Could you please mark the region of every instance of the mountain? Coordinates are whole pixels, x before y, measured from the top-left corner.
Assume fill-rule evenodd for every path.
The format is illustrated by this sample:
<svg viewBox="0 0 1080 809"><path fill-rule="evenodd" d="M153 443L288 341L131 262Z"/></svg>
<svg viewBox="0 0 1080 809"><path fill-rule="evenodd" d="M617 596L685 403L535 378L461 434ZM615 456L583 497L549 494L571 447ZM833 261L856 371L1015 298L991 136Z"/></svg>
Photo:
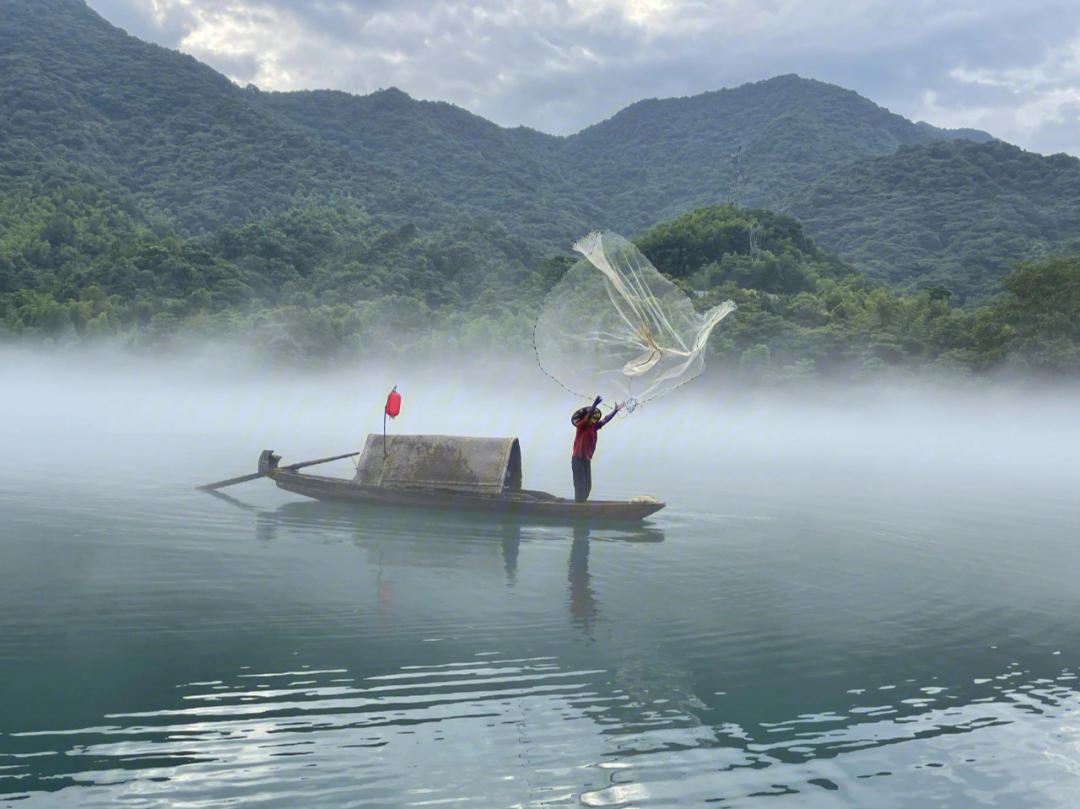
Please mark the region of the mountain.
<svg viewBox="0 0 1080 809"><path fill-rule="evenodd" d="M189 56L140 41L107 23L80 0L0 0L0 167L0 191L12 192L50 179L63 182L93 176L127 192L170 225L194 234L229 224L239 224L287 208L298 194L313 193L350 195L378 213L407 211L411 217L437 219L450 217L435 197L396 173L354 157L307 134L251 100L253 95Z"/></svg>
<svg viewBox="0 0 1080 809"><path fill-rule="evenodd" d="M0 0L5 22L0 37L0 190L10 191L43 176L69 177L83 167L128 191L169 222L194 233L283 211L298 193L347 193L373 211L437 222L453 213L433 210L435 201L502 222L510 231L547 244L564 246L583 231L603 226L635 234L680 212L729 199L730 155L739 149L745 188L740 199L748 205L776 207L819 176L866 155L892 154L899 147L955 137L953 133L909 122L848 90L791 75L687 98L644 101L565 139L524 128L505 129L450 104L416 101L395 88L361 97L334 91L275 93L240 87L190 57L128 37L78 0Z"/></svg>
<svg viewBox="0 0 1080 809"><path fill-rule="evenodd" d="M744 178L741 202L752 207L776 207L821 175L864 156L893 154L900 146L926 143L952 136L918 126L847 89L790 75L686 98L640 101L607 120L567 139L571 170L595 199L599 188L612 207L622 211L619 226L633 233L692 208L727 200L732 173L731 157L738 151L739 169Z"/></svg>
<svg viewBox="0 0 1080 809"><path fill-rule="evenodd" d="M936 127L924 121L918 121L917 126L937 135L939 140L965 139L978 143L985 143L996 139L985 131L969 128L957 128L953 129L941 128Z"/></svg>
<svg viewBox="0 0 1080 809"><path fill-rule="evenodd" d="M579 185L563 167L563 139L525 128L506 129L446 102L418 102L394 87L363 97L337 91L259 92L256 96L261 106L304 130L310 136L372 164L387 167L438 195L442 200L478 215L499 219L518 234L564 247L577 235L607 220L606 209L585 199Z"/></svg>
<svg viewBox="0 0 1080 809"><path fill-rule="evenodd" d="M388 231L414 224L423 232L502 233L487 259L504 256L537 270L542 256L562 252L588 229L610 228L632 236L690 210L738 197L745 207L766 207L800 216L809 235L862 271L908 290L943 284L964 304L987 300L1012 262L1067 248L1080 233L1076 217L1075 159L1026 154L975 130L945 130L907 120L846 89L791 75L685 98L641 101L574 135L560 138L525 128L503 128L450 104L417 101L394 88L364 97L329 91L275 93L240 87L190 57L140 41L109 24L79 0L0 0L0 194L10 198L84 183L157 234L200 235L283 215L300 204L335 205L353 218L359 209ZM5 277L14 279L36 260L24 256Z"/></svg>
<svg viewBox="0 0 1080 809"><path fill-rule="evenodd" d="M516 231L564 244L580 231L601 226L632 234L693 208L728 201L732 154L738 150L745 188L741 200L750 206L775 207L822 175L863 156L893 154L899 147L962 137L990 140L990 135L972 130L959 134L908 121L849 90L792 75L691 97L637 102L607 120L563 139L525 128L505 129L447 103L415 101L396 88L361 97L329 90L258 94L260 103L325 142L348 149L350 154L393 169L450 202L501 220Z"/></svg>
<svg viewBox="0 0 1080 809"><path fill-rule="evenodd" d="M1080 159L1064 155L1042 156L999 141L981 143L959 140L898 149L895 155L866 158L826 174L791 199L784 209L798 217L821 245L836 252L867 274L906 290L943 285L963 304L981 304L997 291L997 283L1018 259L1044 259L1048 254L1080 249Z"/></svg>

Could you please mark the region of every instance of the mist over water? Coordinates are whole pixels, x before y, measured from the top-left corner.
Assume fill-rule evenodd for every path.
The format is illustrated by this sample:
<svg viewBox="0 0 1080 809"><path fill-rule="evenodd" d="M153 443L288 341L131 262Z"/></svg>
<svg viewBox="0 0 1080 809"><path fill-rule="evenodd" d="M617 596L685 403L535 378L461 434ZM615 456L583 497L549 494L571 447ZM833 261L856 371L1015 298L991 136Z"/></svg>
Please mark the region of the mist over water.
<svg viewBox="0 0 1080 809"><path fill-rule="evenodd" d="M208 496L193 486L254 471L259 451L273 448L287 463L358 450L368 432L380 432L384 397L397 384L404 406L389 432L520 437L526 486L570 495L570 412L582 405L527 363L425 368L388 364L325 375L234 373L227 363L111 359L90 363L7 352L0 361L0 638L0 806L184 805L232 800L259 806L404 806L447 803L481 806L698 806L711 799L725 806L1075 806L1080 789L1079 589L1078 392L955 391L912 387L753 391L701 381L611 422L601 433L594 465L594 498L653 494L669 506L640 527L622 530L507 523L460 515L346 507L308 501L258 480ZM351 477L352 464L344 460L311 471Z"/></svg>

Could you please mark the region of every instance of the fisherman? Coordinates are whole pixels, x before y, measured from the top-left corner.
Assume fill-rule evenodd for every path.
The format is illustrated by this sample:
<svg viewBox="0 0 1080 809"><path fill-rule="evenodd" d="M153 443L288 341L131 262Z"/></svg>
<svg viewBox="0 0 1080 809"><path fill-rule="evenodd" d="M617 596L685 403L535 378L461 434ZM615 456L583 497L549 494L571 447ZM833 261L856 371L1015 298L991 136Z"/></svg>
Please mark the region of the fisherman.
<svg viewBox="0 0 1080 809"><path fill-rule="evenodd" d="M624 405L617 403L609 415L603 418L598 406L603 400L598 395L592 405L578 410L572 415L571 421L577 430L573 446L572 467L576 502L581 503L587 501L591 490L591 460L596 448L598 430L610 421Z"/></svg>

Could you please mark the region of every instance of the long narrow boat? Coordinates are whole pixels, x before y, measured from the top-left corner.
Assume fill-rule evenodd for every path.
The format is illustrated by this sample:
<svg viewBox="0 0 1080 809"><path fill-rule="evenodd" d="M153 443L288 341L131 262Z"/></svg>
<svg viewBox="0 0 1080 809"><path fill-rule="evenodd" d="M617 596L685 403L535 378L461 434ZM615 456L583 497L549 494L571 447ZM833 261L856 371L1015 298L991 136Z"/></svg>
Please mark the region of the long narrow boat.
<svg viewBox="0 0 1080 809"><path fill-rule="evenodd" d="M362 504L431 508L567 521L639 521L663 509L666 505L647 495L626 501L592 500L580 503L545 492L522 488L520 444L516 438L478 438L454 436L384 436L369 434L353 479L306 474L293 467L279 465L281 457L266 449L259 459L259 473L274 480L279 488L315 499Z"/></svg>

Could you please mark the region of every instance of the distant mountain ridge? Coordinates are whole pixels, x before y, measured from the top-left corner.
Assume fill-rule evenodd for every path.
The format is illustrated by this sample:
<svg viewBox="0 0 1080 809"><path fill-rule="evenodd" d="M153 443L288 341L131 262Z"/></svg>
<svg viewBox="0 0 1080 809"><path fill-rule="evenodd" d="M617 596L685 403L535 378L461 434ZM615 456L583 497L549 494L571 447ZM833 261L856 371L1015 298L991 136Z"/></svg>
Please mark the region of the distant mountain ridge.
<svg viewBox="0 0 1080 809"><path fill-rule="evenodd" d="M395 88L360 97L332 90L257 94L269 108L316 136L366 160L391 167L447 200L489 215L504 216L516 206L531 233L555 217L635 233L693 208L728 201L732 153L741 149L740 164L746 179L741 201L756 207L779 207L797 191L829 171L864 156L894 153L899 147L964 137L991 141L990 135L972 130L955 133L906 120L847 89L792 75L689 97L635 102L609 119L562 138L521 127L508 130L444 102L418 102Z"/></svg>
<svg viewBox="0 0 1080 809"><path fill-rule="evenodd" d="M633 236L689 210L737 198L745 207L766 207L799 215L812 237L871 274L908 289L944 282L964 300L986 299L1013 260L1055 251L1077 237L1071 159L1027 154L976 130L944 130L898 116L849 90L792 75L683 98L642 100L572 136L556 137L522 127L507 129L447 103L416 101L396 88L361 97L335 91L266 92L240 87L191 57L142 42L107 23L80 0L0 0L0 195L29 187L92 179L124 197L156 226L194 235L278 215L304 199L348 199L391 228L413 223L430 232L470 221L497 222L522 243L513 249L525 257L563 252L588 229L609 228Z"/></svg>
<svg viewBox="0 0 1080 809"><path fill-rule="evenodd" d="M568 174L560 169L562 139L524 128L506 129L449 103L416 101L395 87L362 97L338 91L253 92L261 105L320 141L345 150L356 158L391 169L427 189L445 201L477 214L497 218L519 233L555 244L568 244L567 240L605 218L606 210L585 200Z"/></svg>
<svg viewBox="0 0 1080 809"><path fill-rule="evenodd" d="M115 28L78 0L0 0L0 148L0 190L9 192L45 177L72 178L88 171L166 217L174 225L194 233L243 222L286 209L297 194L317 190L354 195L375 211L408 208L409 215L420 220L433 216L439 200L397 173L361 160L311 137L261 107L227 78L189 56L140 41Z"/></svg>
<svg viewBox="0 0 1080 809"><path fill-rule="evenodd" d="M985 131L971 128L954 128L952 129L936 127L924 121L917 121L916 126L926 129L939 135L941 140L958 139L964 139L979 143L986 143L997 139Z"/></svg>
<svg viewBox="0 0 1080 809"><path fill-rule="evenodd" d="M577 134L563 138L523 128L505 129L448 103L416 101L395 88L361 97L334 91L271 93L242 88L190 57L130 37L101 18L80 0L0 0L7 23L0 31L0 112L4 118L0 188L51 163L84 165L109 178L193 232L278 211L300 189L333 188L359 196L373 209L429 219L434 197L480 215L498 218L512 231L553 244L564 244L585 229L608 227L632 233L694 207L727 200L730 153L742 146L746 204L776 207L808 182L863 155L893 153L899 146L931 142L953 135L902 118L845 89L790 75L686 98L640 101Z"/></svg>
<svg viewBox="0 0 1080 809"><path fill-rule="evenodd" d="M1062 154L1044 157L1000 141L977 143L965 139L900 149L895 155L864 158L818 179L790 200L784 209L799 218L825 249L836 251L871 276L906 290L943 285L958 296L959 304L985 303L1016 259L1043 259L1053 252L1080 251L1080 159Z"/></svg>
<svg viewBox="0 0 1080 809"><path fill-rule="evenodd" d="M606 175L621 180L613 199L631 198L637 190L632 171L635 164L663 176L660 192L638 222L627 222L630 229L642 228L692 208L727 200L732 172L730 158L738 149L740 170L746 178L740 201L751 207L779 207L798 190L829 171L867 155L890 154L903 145L916 145L953 137L914 124L851 91L813 80L790 75L684 98L642 101L568 139L578 170L596 166L591 176ZM631 159L618 160L620 152Z"/></svg>

